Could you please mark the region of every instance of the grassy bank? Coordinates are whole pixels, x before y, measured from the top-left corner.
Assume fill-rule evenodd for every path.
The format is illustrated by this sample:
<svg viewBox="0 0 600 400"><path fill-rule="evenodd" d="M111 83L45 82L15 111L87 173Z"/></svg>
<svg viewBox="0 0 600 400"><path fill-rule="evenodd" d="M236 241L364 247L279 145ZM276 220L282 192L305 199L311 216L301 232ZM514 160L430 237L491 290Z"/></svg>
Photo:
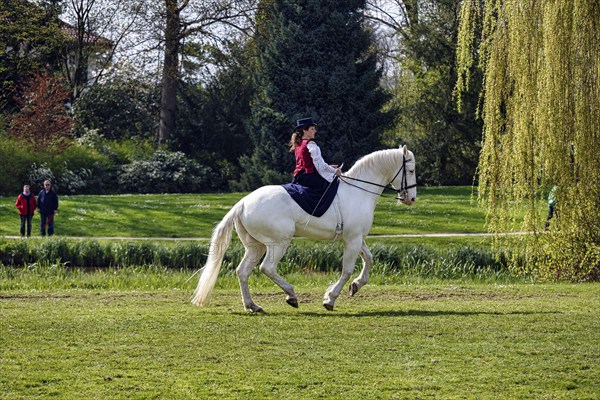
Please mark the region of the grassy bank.
<svg viewBox="0 0 600 400"><path fill-rule="evenodd" d="M12 282L20 283L24 279L18 276L20 268L25 271L41 268L90 268L94 269L152 267L161 269L196 270L203 266L211 249L208 241L184 241L180 242L164 241L118 241L54 237L46 239L0 239L0 264L7 267L0 270L1 287ZM373 269L386 274L454 279L471 276L476 277L509 275L507 256L498 258L489 246L475 245L452 245L438 246L432 245L388 242L380 243L374 239L370 246L374 261ZM292 243L277 269L284 274L303 272L327 272L340 270L343 251L343 243L319 242L297 240ZM234 241L227 250L224 260L223 273L232 273L244 256L244 249L240 242Z"/></svg>

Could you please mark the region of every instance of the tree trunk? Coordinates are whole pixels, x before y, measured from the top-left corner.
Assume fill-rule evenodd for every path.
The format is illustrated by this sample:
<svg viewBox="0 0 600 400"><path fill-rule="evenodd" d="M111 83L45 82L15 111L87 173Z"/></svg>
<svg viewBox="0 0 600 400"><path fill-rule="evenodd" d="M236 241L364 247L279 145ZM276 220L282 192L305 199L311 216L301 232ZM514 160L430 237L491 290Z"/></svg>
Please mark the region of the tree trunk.
<svg viewBox="0 0 600 400"><path fill-rule="evenodd" d="M170 138L175 129L177 106L177 97L179 60L180 32L180 18L177 0L165 0L166 10L165 46L163 72L162 73L162 88L161 99L160 122L158 140L159 144L166 143Z"/></svg>

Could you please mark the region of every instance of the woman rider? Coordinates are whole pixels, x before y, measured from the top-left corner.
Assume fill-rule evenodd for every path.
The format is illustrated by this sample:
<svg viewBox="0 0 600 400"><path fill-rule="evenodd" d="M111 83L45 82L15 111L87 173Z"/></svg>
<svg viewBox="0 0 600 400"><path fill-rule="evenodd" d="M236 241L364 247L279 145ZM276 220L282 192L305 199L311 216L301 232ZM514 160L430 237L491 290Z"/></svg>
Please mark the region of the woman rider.
<svg viewBox="0 0 600 400"><path fill-rule="evenodd" d="M304 118L298 120L290 141L290 152L294 152L296 161L293 183L321 191L325 191L336 176L340 176L342 172L338 165L329 165L323 160L319 146L314 142L314 138L317 132L316 125L312 118Z"/></svg>

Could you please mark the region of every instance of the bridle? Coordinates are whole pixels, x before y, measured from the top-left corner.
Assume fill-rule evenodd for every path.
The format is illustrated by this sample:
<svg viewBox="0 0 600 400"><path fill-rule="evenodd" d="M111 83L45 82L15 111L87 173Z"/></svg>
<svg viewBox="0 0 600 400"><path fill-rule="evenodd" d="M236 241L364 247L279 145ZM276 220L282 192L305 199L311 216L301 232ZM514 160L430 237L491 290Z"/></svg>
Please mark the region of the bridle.
<svg viewBox="0 0 600 400"><path fill-rule="evenodd" d="M384 189L393 190L397 192L397 196L396 199L403 202L408 194L408 189L412 188L417 186L417 184L408 185L407 180L406 167L406 163L413 160L407 160L404 156L402 165L394 176L391 180L387 185L380 185L380 184L364 180L343 175L339 179L351 186L358 188L369 193L381 196L383 194L371 191L353 183L346 181L346 179L350 179L359 182L364 183L383 188ZM399 189L394 188L392 184L394 181L402 171L404 171L402 180Z"/></svg>

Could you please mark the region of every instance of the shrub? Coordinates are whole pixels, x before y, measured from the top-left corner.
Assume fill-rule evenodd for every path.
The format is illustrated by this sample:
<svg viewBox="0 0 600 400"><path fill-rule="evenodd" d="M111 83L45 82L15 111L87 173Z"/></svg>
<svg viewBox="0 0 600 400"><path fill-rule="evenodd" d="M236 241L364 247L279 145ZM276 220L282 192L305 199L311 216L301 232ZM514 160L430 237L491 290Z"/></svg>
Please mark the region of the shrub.
<svg viewBox="0 0 600 400"><path fill-rule="evenodd" d="M162 150L154 151L153 144L149 141L129 139L119 143L105 139L95 131L89 130L72 145L59 154L35 153L25 143L0 133L0 177L0 195L17 195L25 183L31 185L34 193L42 188L42 182L47 179L53 180L54 189L60 194L158 193L183 193L227 190L227 182L234 173L233 168L227 161L208 156L202 160L204 165L180 152L174 153Z"/></svg>
<svg viewBox="0 0 600 400"><path fill-rule="evenodd" d="M158 113L157 106L160 102L159 93L155 87L148 85L143 82L134 80L114 80L107 83L94 85L86 90L77 101L74 106L76 119L78 124L78 131L85 131L85 127L96 129L106 138L119 140L131 137L151 137L157 129L158 121Z"/></svg>
<svg viewBox="0 0 600 400"><path fill-rule="evenodd" d="M118 177L119 185L129 192L138 193L187 193L212 189L211 179L216 178L216 173L209 167L200 165L196 161L188 159L183 152L167 152L159 149L149 159L136 161L124 166Z"/></svg>
<svg viewBox="0 0 600 400"><path fill-rule="evenodd" d="M586 237L585 231L573 231L569 232L562 232L559 236L554 231L540 237L539 242L540 250L531 258L535 261L529 263L519 260L514 262L516 272L523 273L533 273L541 279L549 281L566 280L576 282L591 282L600 280L600 244L597 234L595 238Z"/></svg>
<svg viewBox="0 0 600 400"><path fill-rule="evenodd" d="M115 179L117 168L113 163L108 155L103 154L93 148L80 145L76 145L69 148L54 159L52 163L53 169L57 173L56 184L62 194L93 194L113 192L116 188Z"/></svg>
<svg viewBox="0 0 600 400"><path fill-rule="evenodd" d="M144 140L130 139L126 140L107 142L110 150L115 152L116 156L115 161L121 164L126 164L135 161L146 159L150 153L151 155L156 151L155 146L151 140Z"/></svg>
<svg viewBox="0 0 600 400"><path fill-rule="evenodd" d="M110 192L117 189L115 182L116 169L107 157L88 147L76 145L71 147L51 160L40 163L34 162L30 170L28 181L39 185L46 179L51 179L54 189L61 194L94 194Z"/></svg>
<svg viewBox="0 0 600 400"><path fill-rule="evenodd" d="M0 133L0 194L4 195L15 196L20 193L24 184L31 184L33 192L37 186L37 182L30 180L29 175L31 171L31 167L35 161L44 157L38 154L25 144Z"/></svg>
<svg viewBox="0 0 600 400"><path fill-rule="evenodd" d="M28 177L28 181L32 183L32 188L37 187L41 190L43 181L47 179L53 181L53 190L58 190L58 187L55 176L51 168L47 162L41 162L39 165L36 161L31 166L30 171Z"/></svg>

